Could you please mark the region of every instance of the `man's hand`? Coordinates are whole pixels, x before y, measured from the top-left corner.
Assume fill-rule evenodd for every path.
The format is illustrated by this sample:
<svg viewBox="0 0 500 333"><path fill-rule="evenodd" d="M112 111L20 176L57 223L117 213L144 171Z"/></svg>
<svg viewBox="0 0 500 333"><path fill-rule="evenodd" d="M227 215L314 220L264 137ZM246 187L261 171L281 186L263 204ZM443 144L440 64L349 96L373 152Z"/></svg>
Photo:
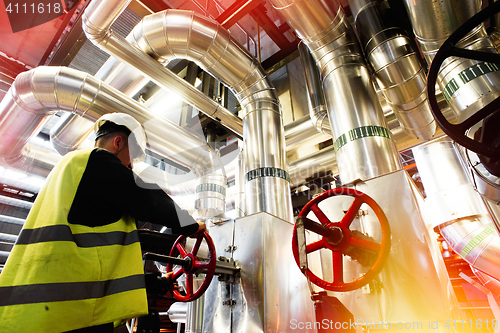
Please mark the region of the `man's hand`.
<svg viewBox="0 0 500 333"><path fill-rule="evenodd" d="M206 224L203 222L197 222L198 224L198 229L196 233L200 233L204 231L206 231Z"/></svg>

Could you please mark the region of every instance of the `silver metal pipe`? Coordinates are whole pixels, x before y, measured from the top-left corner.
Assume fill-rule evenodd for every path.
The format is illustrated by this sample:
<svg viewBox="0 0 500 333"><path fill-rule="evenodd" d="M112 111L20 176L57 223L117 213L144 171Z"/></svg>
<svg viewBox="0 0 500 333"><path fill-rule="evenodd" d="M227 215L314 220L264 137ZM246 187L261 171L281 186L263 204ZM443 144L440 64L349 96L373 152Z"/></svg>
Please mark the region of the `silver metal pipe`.
<svg viewBox="0 0 500 333"><path fill-rule="evenodd" d="M308 96L308 101L310 118L314 126L318 132L331 136L331 129L328 117L328 113L322 87L321 80L316 64L307 47L302 41L299 45L299 49L301 61L305 73L306 89Z"/></svg>
<svg viewBox="0 0 500 333"><path fill-rule="evenodd" d="M328 109L331 127L334 134L334 143L341 182L347 184L376 177L400 169L401 165L395 144L388 129L360 48L355 35L341 7L337 1L312 0L306 1L282 0L271 0L272 5L280 12L296 31L299 36L308 47L320 70Z"/></svg>
<svg viewBox="0 0 500 333"><path fill-rule="evenodd" d="M498 50L500 46L500 14L496 13L491 19L490 17L490 27L491 31L489 36L492 42ZM493 0L493 3L499 1L497 0Z"/></svg>
<svg viewBox="0 0 500 333"><path fill-rule="evenodd" d="M8 205L10 206L22 208L29 210L32 208L33 205L34 204L28 201L17 199L0 195L0 204Z"/></svg>
<svg viewBox="0 0 500 333"><path fill-rule="evenodd" d="M0 233L0 241L5 242L11 243L14 244L17 240L18 236L17 235L2 233Z"/></svg>
<svg viewBox="0 0 500 333"><path fill-rule="evenodd" d="M243 132L242 128L241 119L208 97L184 80L180 80L177 75L165 67L153 58L148 56L142 51L130 43L124 38L114 33L110 28L111 23L116 19L127 6L130 0L109 0L105 1L94 1L88 6L83 14L83 29L88 39L108 53L114 56L128 65L138 69L147 77L163 88L176 93L189 104L197 108L213 119L219 122L233 132L241 134ZM102 15L102 12L109 13L109 15Z"/></svg>
<svg viewBox="0 0 500 333"><path fill-rule="evenodd" d="M66 113L61 116L60 121L53 126L50 133L50 137L52 144L57 151L62 155L77 149L87 138L92 131L93 127L93 123L87 119L74 114ZM136 94L150 80L146 78L137 70L122 63L114 57L110 57L97 73L94 77L110 85L130 97Z"/></svg>
<svg viewBox="0 0 500 333"><path fill-rule="evenodd" d="M317 142L325 141L331 138L331 135L326 135L322 133L318 132L311 119L310 115L298 119L295 121L288 124L284 126L286 146L287 152L297 148L301 145L307 140L313 140Z"/></svg>
<svg viewBox="0 0 500 333"><path fill-rule="evenodd" d="M188 303L178 302L172 304L167 312L170 320L175 323L181 323L185 324L186 323L187 311L187 307Z"/></svg>
<svg viewBox="0 0 500 333"><path fill-rule="evenodd" d="M463 58L450 57L443 62L438 74L437 83L443 92L444 97L457 117L458 122L461 122L500 96L500 67L494 64ZM429 64L444 41L458 28L481 9L482 0L411 1L404 0L416 35L426 59ZM494 200L500 199L500 188L496 184L500 183L500 178L490 174L480 163L476 163L479 159L475 153L468 151L466 160L478 185L477 188L480 193ZM497 53L496 49L485 31L484 24L480 24L458 43L456 47L479 51ZM478 124L469 131L468 135L472 137L481 124Z"/></svg>
<svg viewBox="0 0 500 333"><path fill-rule="evenodd" d="M10 216L4 215L0 215L0 222L2 222L19 225L24 225L25 221L26 220Z"/></svg>
<svg viewBox="0 0 500 333"><path fill-rule="evenodd" d="M443 92L446 99L459 118L466 117L480 109L500 95L500 76L495 68L491 68L484 62L462 58L450 57L442 65L439 73L437 82ZM417 2L405 0L405 4L411 20L416 38L419 43L426 60L430 64L435 54L446 39L466 21L481 9L482 0L464 0L422 1ZM484 28L484 24L481 24L463 38L457 46L466 49L497 53Z"/></svg>
<svg viewBox="0 0 500 333"><path fill-rule="evenodd" d="M236 165L235 176L235 185L236 189L235 202L235 209L237 213L237 217L246 216L245 197L245 163L243 149L238 156Z"/></svg>
<svg viewBox="0 0 500 333"><path fill-rule="evenodd" d="M413 31L428 64L430 64L435 54L446 39L459 27L480 10L481 6L482 0L454 0L432 1L423 1L403 0L413 27Z"/></svg>
<svg viewBox="0 0 500 333"><path fill-rule="evenodd" d="M161 155L167 156L178 163L192 170L194 174L200 177L202 183L207 176L225 178L223 167L219 157L208 145L205 140L194 135L167 120L156 117L150 113L148 109L117 90L85 73L63 67L39 67L19 75L6 96L0 104L0 137L12 139L0 142L0 154L3 162L7 165L22 158L24 144L40 130L54 110L58 110L72 112L95 122L101 115L113 112L123 112L131 115L145 127L151 149Z"/></svg>
<svg viewBox="0 0 500 333"><path fill-rule="evenodd" d="M338 173L338 168L333 146L330 146L305 157L293 161L289 164L290 180L295 187L299 186L305 183L307 178L311 177L311 175L323 173L323 174L331 171L334 175Z"/></svg>
<svg viewBox="0 0 500 333"><path fill-rule="evenodd" d="M243 136L245 144L247 214L264 211L287 220L292 218L291 202L287 172L282 114L279 101L272 84L258 61L240 46L219 23L209 18L201 16L189 11L175 10L168 10L162 12L146 16L134 30L135 44L146 53L161 61L176 58L181 58L193 61L233 90L241 105L243 114Z"/></svg>
<svg viewBox="0 0 500 333"><path fill-rule="evenodd" d="M500 249L500 238L487 208L482 198L473 188L461 163L459 152L448 138L440 141L434 141L420 146L413 150L415 159L424 187L426 195L425 204L426 210L432 213L430 223L433 228L441 233L453 250L472 266L496 279L500 279L500 260L498 256Z"/></svg>
<svg viewBox="0 0 500 333"><path fill-rule="evenodd" d="M375 78L380 86L382 94L396 115L403 129L419 139L430 140L436 131L436 123L431 112L426 93L426 74L406 32L400 28L388 26L375 2L371 0L349 0L349 5L353 14L355 25L368 62L373 69Z"/></svg>

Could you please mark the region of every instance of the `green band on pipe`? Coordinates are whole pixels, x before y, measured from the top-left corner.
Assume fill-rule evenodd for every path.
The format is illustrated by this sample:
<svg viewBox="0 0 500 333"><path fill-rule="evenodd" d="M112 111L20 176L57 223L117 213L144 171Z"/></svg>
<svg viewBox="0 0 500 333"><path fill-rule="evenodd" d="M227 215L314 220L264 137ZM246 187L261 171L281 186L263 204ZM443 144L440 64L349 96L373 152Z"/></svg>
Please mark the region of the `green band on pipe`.
<svg viewBox="0 0 500 333"><path fill-rule="evenodd" d="M379 126L369 125L371 126L366 126L355 128L343 134L336 139L334 143L334 148L336 152L345 145L349 142L359 139L367 137L382 137L386 138L391 139L391 133L387 128Z"/></svg>

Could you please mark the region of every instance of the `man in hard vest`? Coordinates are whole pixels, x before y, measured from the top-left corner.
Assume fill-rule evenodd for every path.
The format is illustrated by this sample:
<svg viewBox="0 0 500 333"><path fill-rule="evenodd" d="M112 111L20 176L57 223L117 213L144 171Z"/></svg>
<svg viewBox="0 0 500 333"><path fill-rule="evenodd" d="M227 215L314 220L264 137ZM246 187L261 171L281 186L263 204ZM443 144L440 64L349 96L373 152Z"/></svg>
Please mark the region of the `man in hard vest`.
<svg viewBox="0 0 500 333"><path fill-rule="evenodd" d="M171 227L174 233L188 235L205 230L205 224L194 220L187 212L179 208L167 194L159 189L141 185L141 181L132 171L133 163L141 160L145 155L146 139L142 126L131 116L119 112L102 116L96 123L94 128L96 135L95 148L69 153L54 167L38 196L27 218L24 226L0 276L0 332L113 332L113 323L148 314L148 310L140 245L135 219Z"/></svg>

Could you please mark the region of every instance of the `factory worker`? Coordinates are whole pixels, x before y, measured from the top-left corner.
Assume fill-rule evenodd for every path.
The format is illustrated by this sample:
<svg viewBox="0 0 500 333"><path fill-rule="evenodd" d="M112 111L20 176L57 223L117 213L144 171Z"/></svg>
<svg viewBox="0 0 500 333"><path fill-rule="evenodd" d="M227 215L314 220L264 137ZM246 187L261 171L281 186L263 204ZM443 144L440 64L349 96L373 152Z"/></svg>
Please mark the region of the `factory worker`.
<svg viewBox="0 0 500 333"><path fill-rule="evenodd" d="M101 117L95 124L96 139L95 148L68 153L54 168L48 177L27 218L24 226L0 276L0 332L113 332L113 323L148 314L141 249L135 219L171 227L174 233L188 235L205 230L205 224L194 220L187 212L179 208L169 196L160 189L141 185L141 180L131 170L133 163L145 157L146 138L142 126L131 116L119 113L112 113Z"/></svg>

